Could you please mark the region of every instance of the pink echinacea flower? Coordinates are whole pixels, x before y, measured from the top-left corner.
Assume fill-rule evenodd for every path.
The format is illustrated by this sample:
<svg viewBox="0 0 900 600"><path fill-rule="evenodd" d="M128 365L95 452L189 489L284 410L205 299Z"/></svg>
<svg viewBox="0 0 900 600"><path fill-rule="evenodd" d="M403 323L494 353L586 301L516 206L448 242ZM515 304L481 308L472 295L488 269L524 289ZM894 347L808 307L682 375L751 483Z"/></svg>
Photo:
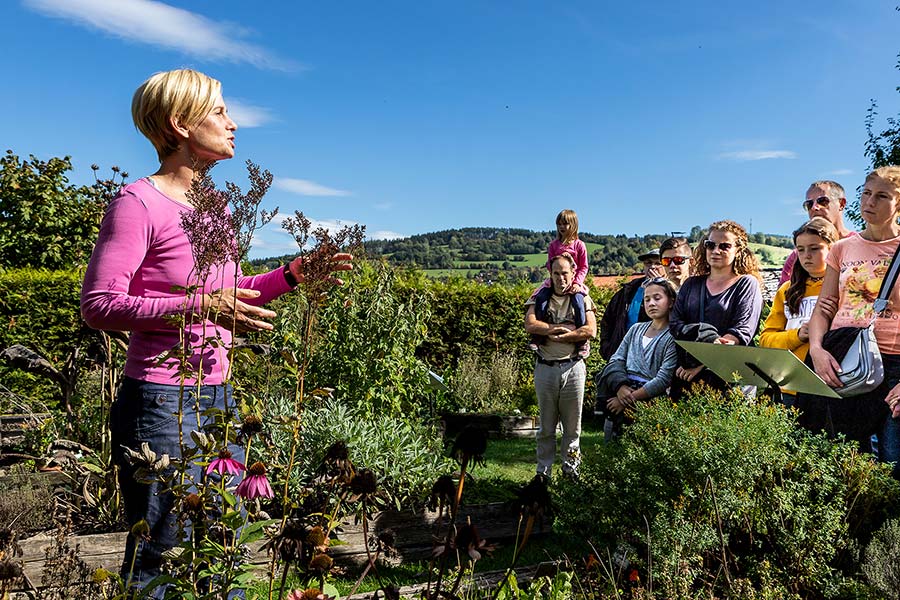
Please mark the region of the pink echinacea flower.
<svg viewBox="0 0 900 600"><path fill-rule="evenodd" d="M222 475L228 474L233 475L237 475L246 469L244 464L232 458L231 452L226 449L222 449L219 453L218 457L211 462L206 470L206 474L209 475L214 471Z"/></svg>
<svg viewBox="0 0 900 600"><path fill-rule="evenodd" d="M254 499L260 497L270 498L274 497L274 493L268 480L265 475L266 471L265 466L260 462L256 462L247 470L247 474L243 480L239 483L235 491L237 495L247 500Z"/></svg>

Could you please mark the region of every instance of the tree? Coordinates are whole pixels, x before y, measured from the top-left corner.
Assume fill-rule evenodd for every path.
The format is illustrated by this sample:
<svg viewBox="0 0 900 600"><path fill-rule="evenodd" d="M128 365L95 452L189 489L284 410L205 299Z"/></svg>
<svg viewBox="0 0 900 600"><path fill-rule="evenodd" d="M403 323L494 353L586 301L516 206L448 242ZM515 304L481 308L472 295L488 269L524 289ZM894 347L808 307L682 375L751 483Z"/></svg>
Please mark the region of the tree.
<svg viewBox="0 0 900 600"><path fill-rule="evenodd" d="M67 269L86 264L90 256L108 200L117 192L127 175L114 166L112 179L98 180L91 186L76 186L69 183L65 174L73 168L69 156L42 161L34 156L22 161L9 149L0 161L0 266L10 268L31 267L53 269ZM95 178L98 167L94 166Z"/></svg>
<svg viewBox="0 0 900 600"><path fill-rule="evenodd" d="M896 117L887 117L885 121L886 125L881 131L876 133L875 119L878 114L876 101L872 99L871 104L866 114L865 123L867 135L864 154L870 161L872 169L890 165L900 165L900 114ZM850 220L860 227L864 225L859 208L858 198L848 205L846 212ZM894 66L900 70L900 59ZM900 93L900 85L896 89ZM900 12L900 6L895 8Z"/></svg>

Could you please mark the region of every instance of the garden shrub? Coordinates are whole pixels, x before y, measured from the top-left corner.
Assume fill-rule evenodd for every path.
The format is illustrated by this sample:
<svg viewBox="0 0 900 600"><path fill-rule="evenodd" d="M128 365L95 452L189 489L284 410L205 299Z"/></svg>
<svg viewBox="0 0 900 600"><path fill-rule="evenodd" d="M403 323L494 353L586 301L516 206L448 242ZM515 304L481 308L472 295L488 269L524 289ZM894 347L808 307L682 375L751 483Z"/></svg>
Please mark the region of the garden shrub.
<svg viewBox="0 0 900 600"><path fill-rule="evenodd" d="M485 412L507 414L519 409L518 385L519 377L519 360L514 353L507 351L498 351L485 360L473 353L467 352L460 359L451 379L450 386L461 410L473 412Z"/></svg>
<svg viewBox="0 0 900 600"><path fill-rule="evenodd" d="M334 399L328 399L316 406L308 405L304 412L297 461L291 476L291 489L299 489L302 483L313 479L327 449L336 441L344 441L348 446L350 457L358 470L363 467L372 469L378 477L380 487L388 493L397 508L407 508L421 506L437 476L452 469L450 461L444 457L441 437L437 430L420 423L383 413L369 414L365 411ZM291 441L289 432L278 426L282 416L293 413L293 399L272 398L265 406L263 420L272 443L270 448L259 451L273 455L262 457L267 464L286 464Z"/></svg>
<svg viewBox="0 0 900 600"><path fill-rule="evenodd" d="M367 412L397 415L413 415L427 412L436 392L430 388L428 366L416 357L416 351L425 336L429 308L426 296L411 297L398 291L396 272L385 264L358 261L352 271L343 276L345 285L333 288L318 311L312 332L306 379L308 388L329 387L343 402ZM303 321L306 301L294 294L288 294L271 303L269 307L277 312L274 332L249 336L253 340L271 349L268 357L253 357L249 352L238 352L235 364L235 386L249 402L280 394L293 394L294 370L300 368L306 334Z"/></svg>
<svg viewBox="0 0 900 600"><path fill-rule="evenodd" d="M866 549L863 570L867 578L887 599L900 599L900 519L893 519L884 524L882 528L877 531Z"/></svg>
<svg viewBox="0 0 900 600"><path fill-rule="evenodd" d="M848 444L837 444L795 428L791 413L767 401L751 402L738 395L723 396L708 391L676 403L666 400L642 406L619 443L601 446L597 454L586 456L579 482L559 485L560 526L614 552L630 548L628 559L654 581L652 598L759 597L797 598L846 597L847 579L859 578L859 548L870 531L881 524L900 499L900 488L883 465L877 464Z"/></svg>
<svg viewBox="0 0 900 600"><path fill-rule="evenodd" d="M96 335L82 323L79 308L81 273L74 271L57 271L24 268L0 271L0 323L0 350L16 344L24 345L40 354L60 369L71 357L84 363L84 353ZM61 398L59 387L45 378L18 370L0 361L0 382L16 395L40 404L55 406Z"/></svg>
<svg viewBox="0 0 900 600"><path fill-rule="evenodd" d="M422 279L405 281L404 285L413 295L426 294L434 299L431 304L432 313L427 322L427 336L417 353L426 363L442 370L453 367L466 351L486 356L500 350L517 352L520 356L527 356L527 337L524 330L524 304L532 289L521 284L514 287L482 284L458 278L439 281Z"/></svg>
<svg viewBox="0 0 900 600"><path fill-rule="evenodd" d="M380 263L360 263L344 285L334 289L328 302L319 314L317 328L321 336L314 344L309 377L315 385L334 388L336 396L371 414L385 412L394 415L420 411L422 401L429 396L428 366L416 357L416 351L425 338L432 301L426 296L408 296L398 292L396 274L390 266Z"/></svg>

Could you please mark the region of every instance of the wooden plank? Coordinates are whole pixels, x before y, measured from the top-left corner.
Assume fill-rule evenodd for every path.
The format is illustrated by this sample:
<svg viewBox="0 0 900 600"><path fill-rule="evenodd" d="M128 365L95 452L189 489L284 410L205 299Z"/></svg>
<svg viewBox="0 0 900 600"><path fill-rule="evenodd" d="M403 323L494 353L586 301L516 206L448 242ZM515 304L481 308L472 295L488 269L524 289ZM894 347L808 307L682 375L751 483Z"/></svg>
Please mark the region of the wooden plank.
<svg viewBox="0 0 900 600"><path fill-rule="evenodd" d="M438 521L436 512L384 511L369 527L370 534L385 529L394 530L400 560L418 560L429 556L433 547L434 536L440 531L445 531L446 517ZM468 518L478 527L481 537L491 543L509 543L515 541L519 518L504 502L461 507L458 522L465 523ZM101 567L116 572L123 561L126 532L72 536L67 540L71 547L77 546L79 555L92 570ZM333 546L329 552L336 562L346 564L360 564L366 561L366 547L361 524L355 524L346 522L339 535L343 544ZM24 540L20 543L23 550L22 559L26 575L34 584L39 584L46 556L46 549L53 544L53 534L44 533ZM252 564L268 564L269 557L260 550L261 541L251 545ZM542 523L534 535L543 533Z"/></svg>

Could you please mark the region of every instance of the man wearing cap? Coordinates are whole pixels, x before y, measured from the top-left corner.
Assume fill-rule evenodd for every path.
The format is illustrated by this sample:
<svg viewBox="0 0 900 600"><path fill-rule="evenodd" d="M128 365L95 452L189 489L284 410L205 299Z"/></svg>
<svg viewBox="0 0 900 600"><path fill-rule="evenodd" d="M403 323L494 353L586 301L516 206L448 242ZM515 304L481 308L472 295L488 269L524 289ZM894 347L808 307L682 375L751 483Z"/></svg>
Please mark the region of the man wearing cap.
<svg viewBox="0 0 900 600"><path fill-rule="evenodd" d="M574 278L575 262L571 255L565 253L551 259L550 270L553 293L546 299L531 298L526 302L525 329L529 335L539 336L534 372L534 381L539 410L539 427L536 438L537 472L539 476L549 477L556 457L556 431L558 422L562 424L562 441L560 450L563 474L576 477L580 456L581 419L586 373L586 367L578 348L596 335L596 321L594 303L586 294L582 305L573 301L574 296L567 292Z"/></svg>
<svg viewBox="0 0 900 600"><path fill-rule="evenodd" d="M848 229L843 222L843 212L846 205L846 201L844 188L837 182L829 180L820 180L812 183L808 189L803 206L807 212L810 219L817 217L823 217L834 225L841 239L856 233ZM782 270L779 285L791 279L793 267L799 257L794 249L788 256Z"/></svg>
<svg viewBox="0 0 900 600"><path fill-rule="evenodd" d="M657 248L637 257L643 264L643 278L635 279L627 283L611 298L601 319L600 326L600 354L607 362L617 349L629 328L636 323L650 320L643 308L643 284L653 278L665 276L660 260L660 254Z"/></svg>

